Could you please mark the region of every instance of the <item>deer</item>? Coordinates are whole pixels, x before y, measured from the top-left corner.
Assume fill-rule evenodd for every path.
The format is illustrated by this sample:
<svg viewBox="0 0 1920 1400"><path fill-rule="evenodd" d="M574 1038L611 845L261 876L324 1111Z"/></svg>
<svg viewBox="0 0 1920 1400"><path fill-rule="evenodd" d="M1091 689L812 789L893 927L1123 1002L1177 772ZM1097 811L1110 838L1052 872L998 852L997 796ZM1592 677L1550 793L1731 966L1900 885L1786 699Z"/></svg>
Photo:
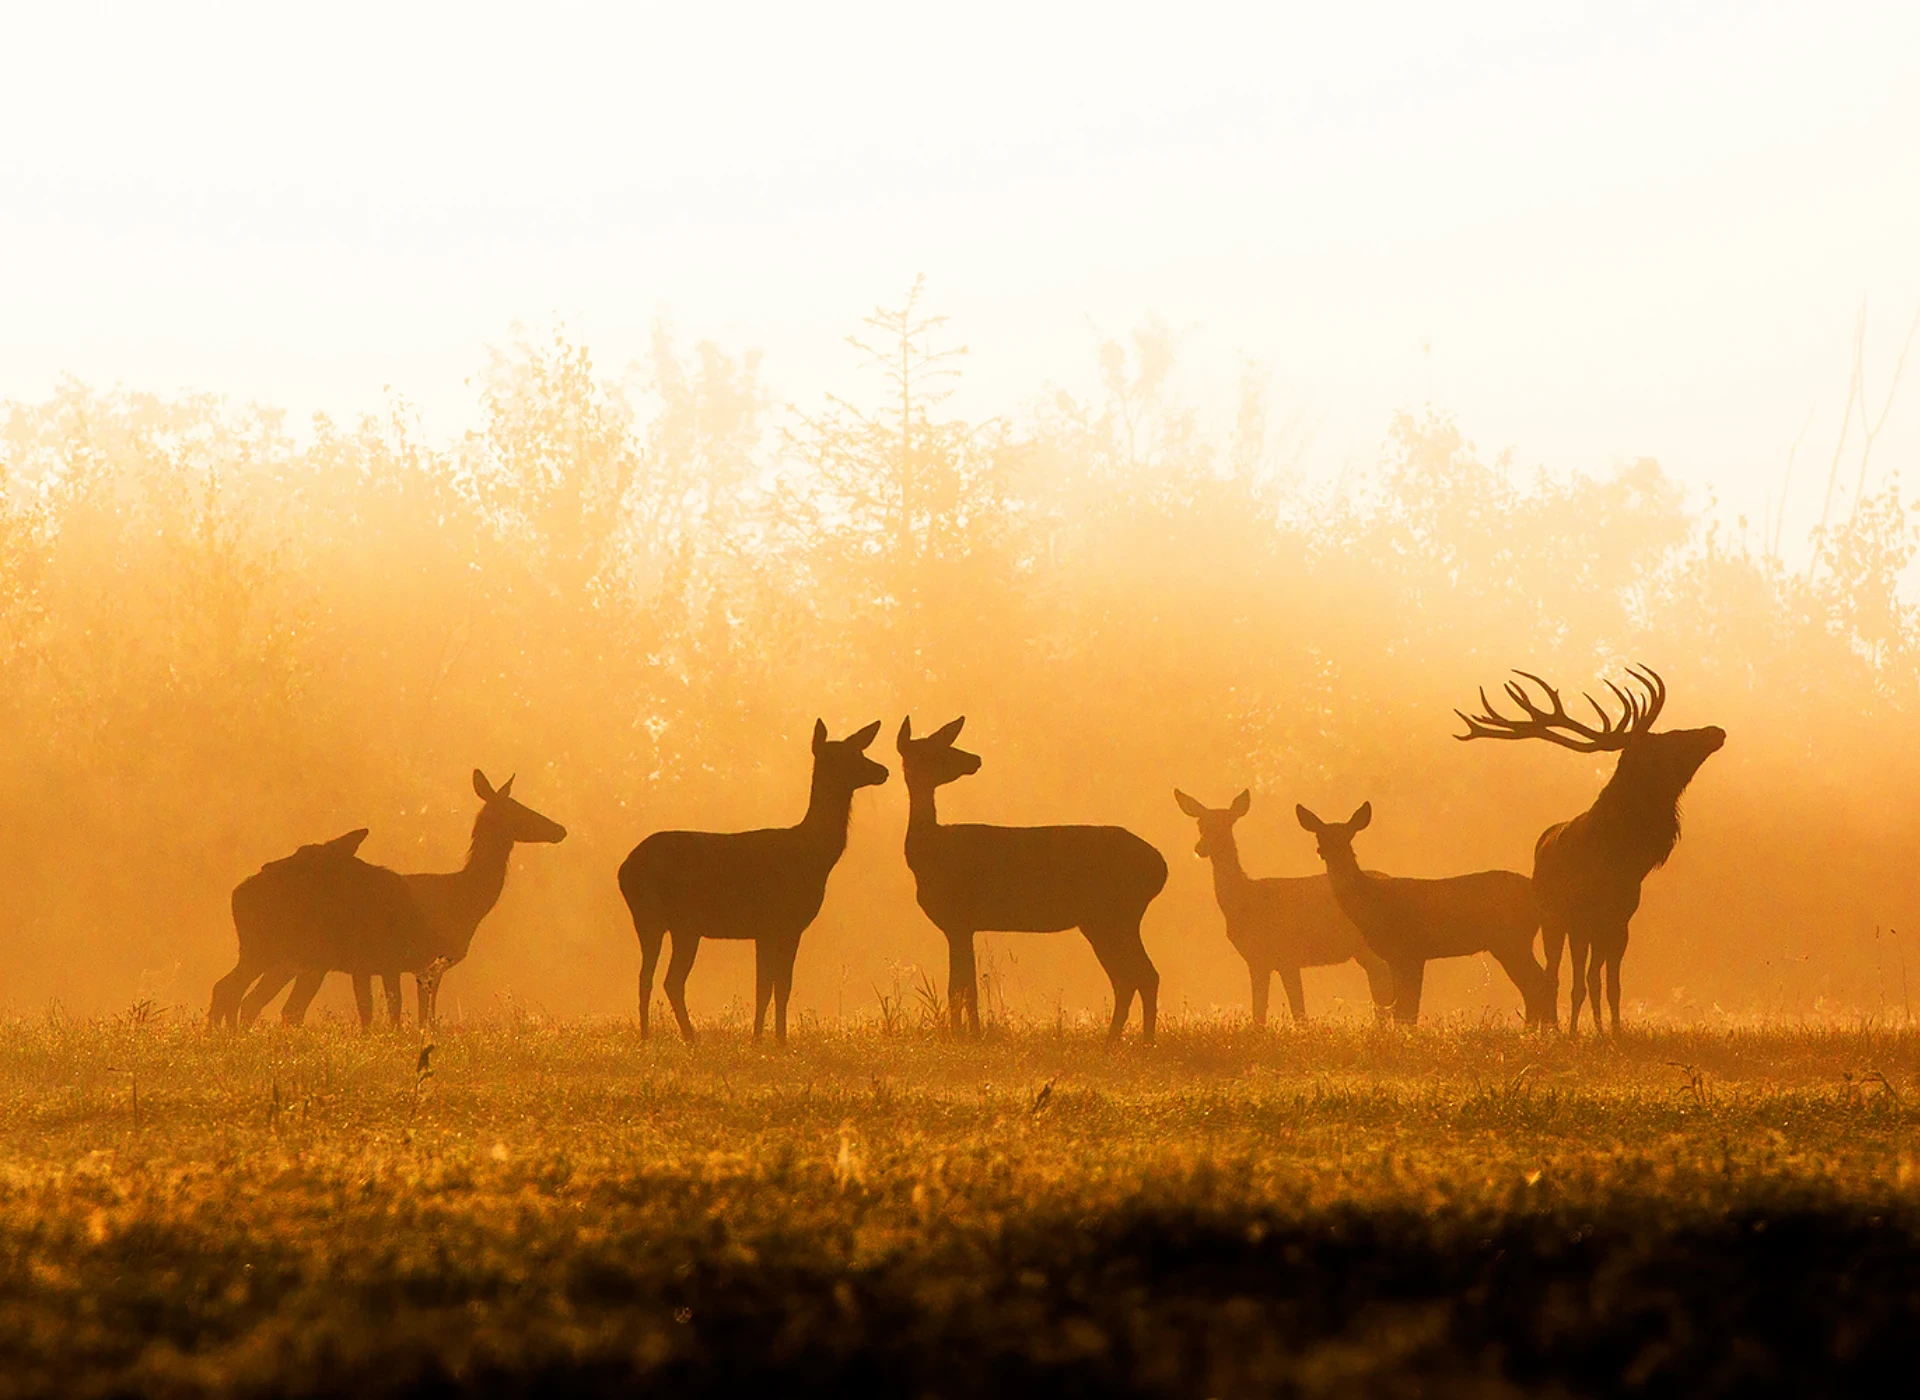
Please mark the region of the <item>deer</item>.
<svg viewBox="0 0 1920 1400"><path fill-rule="evenodd" d="M474 821L467 860L459 871L399 875L427 927L426 939L364 939L377 945L371 954L356 952L352 966L337 942L305 946L265 977L240 1005L240 1023L247 1026L290 979L296 983L282 1011L283 1024L299 1025L329 971L348 971L353 977L356 1006L363 1029L372 1022L371 974L378 972L384 983L390 1022L399 1023L402 972L415 975L419 1025L435 1024L440 976L467 956L479 926L503 893L512 848L518 844L558 844L567 836L565 827L513 798L514 776L496 789L478 767L472 773L473 790L483 804Z"/></svg>
<svg viewBox="0 0 1920 1400"><path fill-rule="evenodd" d="M1591 997L1594 1028L1598 1033L1603 969L1612 1034L1620 1031L1620 970L1645 877L1668 861L1681 835L1679 801L1701 765L1725 744L1726 731L1716 726L1658 732L1652 730L1668 698L1666 684L1650 667L1627 667L1630 689L1605 681L1623 711L1617 718L1589 695L1583 695L1598 719L1592 726L1570 717L1558 691L1534 673L1516 670L1513 674L1540 688L1546 704L1538 704L1520 681L1507 681L1503 690L1522 713L1514 717L1498 712L1482 687L1480 714L1455 711L1468 727L1457 739L1540 739L1579 753L1617 752L1615 770L1588 811L1544 830L1535 845L1533 880L1543 919L1543 936L1557 1022L1559 964L1564 945L1572 944L1569 1034L1577 1035L1583 1000Z"/></svg>
<svg viewBox="0 0 1920 1400"><path fill-rule="evenodd" d="M369 832L362 827L329 841L302 846L290 856L269 862L235 888L230 901L240 952L235 967L214 985L209 1015L209 1027L249 1025L259 1005L247 1010L242 1000L256 983L267 988L269 999L303 964L318 959L364 975L385 966L395 955L406 961L425 957L433 939L424 915L399 873L361 860L355 854ZM363 1009L363 1024L371 1019L370 999Z"/></svg>
<svg viewBox="0 0 1920 1400"><path fill-rule="evenodd" d="M1544 1024L1552 1011L1551 984L1545 971L1533 958L1532 945L1541 921L1529 878L1514 871L1493 870L1443 878L1394 877L1361 870L1353 850L1353 838L1372 823L1371 802L1364 802L1344 824L1324 821L1303 805L1295 806L1299 824L1315 837L1337 903L1392 974L1394 1019L1407 1026L1417 1022L1426 962L1438 958L1490 952L1521 993L1529 1028Z"/></svg>
<svg viewBox="0 0 1920 1400"><path fill-rule="evenodd" d="M663 987L684 1041L696 1044L696 1034L685 1004L685 986L702 939L753 940L755 947L756 983L754 1041L761 1041L771 998L776 1044L786 1042L788 1005L799 940L821 910L828 877L845 850L854 792L886 783L889 771L864 753L880 731L878 720L841 740L830 739L823 721L816 720L812 737L813 768L808 808L797 826L728 833L661 831L637 844L619 868L618 883L630 911L643 956L638 985L641 1037L647 1039L655 972L664 937L671 933L672 949Z"/></svg>
<svg viewBox="0 0 1920 1400"><path fill-rule="evenodd" d="M1301 969L1357 961L1367 976L1377 1020L1385 1020L1393 1004L1393 983L1388 965L1368 947L1358 928L1342 913L1327 875L1294 878L1249 876L1241 865L1233 827L1250 809L1251 791L1242 791L1227 808L1210 808L1176 788L1173 795L1180 810L1197 822L1199 834L1194 855L1211 862L1216 900L1225 918L1228 939L1249 965L1254 1024L1266 1026L1272 977L1279 975L1296 1024L1307 1020Z"/></svg>
<svg viewBox="0 0 1920 1400"><path fill-rule="evenodd" d="M1154 1044L1159 976L1142 943L1140 928L1145 911L1167 882L1167 862L1151 844L1120 827L1077 825L1022 827L939 823L934 799L938 788L979 771L981 757L953 746L966 721L963 716L916 740L907 717L896 735L910 802L904 854L916 881L918 904L949 942L948 1004L952 1033L980 1037L974 938L980 931L1053 932L1078 927L1112 983L1114 1007L1107 1042L1119 1042L1137 993L1142 1007L1142 1044Z"/></svg>

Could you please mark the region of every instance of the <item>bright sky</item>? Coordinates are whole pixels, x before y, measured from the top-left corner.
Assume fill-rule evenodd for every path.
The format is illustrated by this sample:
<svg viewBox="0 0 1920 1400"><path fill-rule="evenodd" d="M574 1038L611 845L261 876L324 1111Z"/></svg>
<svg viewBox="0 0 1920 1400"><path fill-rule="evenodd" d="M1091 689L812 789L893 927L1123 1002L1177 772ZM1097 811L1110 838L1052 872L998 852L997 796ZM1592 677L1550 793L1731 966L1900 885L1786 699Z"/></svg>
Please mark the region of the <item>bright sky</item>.
<svg viewBox="0 0 1920 1400"><path fill-rule="evenodd" d="M775 391L805 404L827 387L859 391L838 338L921 271L971 350L969 406L993 412L1055 383L1088 385L1096 340L1157 314L1185 331L1191 382L1224 403L1243 354L1270 364L1284 398L1318 426L1310 460L1322 470L1375 455L1392 410L1433 399L1490 452L1511 446L1522 462L1591 469L1644 454L1756 519L1812 411L1791 497L1789 538L1816 516L1850 375L1854 318L1868 300L1868 387L1877 413L1901 338L1920 304L1920 6L1547 4L1492 5L824 6L40 5L9 10L0 69L0 398L42 396L64 372L96 384L207 389L341 415L377 406L391 383L449 432L471 420L469 377L514 323L564 323L613 369L637 356L662 311L689 337L764 348ZM1920 458L1920 353L1875 454L1876 472Z"/></svg>

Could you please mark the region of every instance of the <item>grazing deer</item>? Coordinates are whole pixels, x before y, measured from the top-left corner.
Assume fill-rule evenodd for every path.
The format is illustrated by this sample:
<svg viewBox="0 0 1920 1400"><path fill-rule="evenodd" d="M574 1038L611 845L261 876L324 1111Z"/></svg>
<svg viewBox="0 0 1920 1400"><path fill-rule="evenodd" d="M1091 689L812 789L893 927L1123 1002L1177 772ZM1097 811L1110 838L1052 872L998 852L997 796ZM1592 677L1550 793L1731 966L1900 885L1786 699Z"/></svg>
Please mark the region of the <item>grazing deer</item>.
<svg viewBox="0 0 1920 1400"><path fill-rule="evenodd" d="M799 939L821 909L827 878L844 851L854 791L886 782L889 770L864 755L881 727L878 720L841 741L830 740L823 722L817 720L812 736L813 770L809 806L798 826L733 833L660 831L640 842L619 869L619 885L630 910L643 955L638 987L641 1035L647 1037L654 977L664 935L672 933L672 951L663 987L683 1037L691 1044L697 1038L685 1005L685 985L702 938L751 939L755 943L756 981L755 1040L762 1038L769 999L773 999L775 1041L785 1043L788 1003Z"/></svg>
<svg viewBox="0 0 1920 1400"><path fill-rule="evenodd" d="M904 719L896 740L911 801L904 852L916 879L918 903L949 941L950 965L948 996L952 1030L980 1034L974 940L977 931L1058 931L1078 926L1112 982L1114 1005L1109 1041L1120 1038L1137 991L1142 1004L1143 1042L1151 1046L1155 1037L1159 976L1143 946L1139 929L1145 910L1165 885L1168 867L1156 848L1126 830L1110 826L1007 827L939 824L934 798L938 787L979 771L981 758L952 746L964 725L964 716L920 739L912 738L910 718Z"/></svg>
<svg viewBox="0 0 1920 1400"><path fill-rule="evenodd" d="M1540 922L1529 879L1512 871L1488 871L1440 879L1391 877L1361 870L1352 848L1353 838L1371 823L1371 803L1363 803L1345 823L1324 822L1302 804L1295 812L1302 827L1316 836L1336 900L1372 949L1388 964L1394 985L1393 1016L1404 1025L1416 1023L1426 961L1489 951L1522 994L1528 1026L1543 1024L1551 1015L1551 982L1532 955L1532 943Z"/></svg>
<svg viewBox="0 0 1920 1400"><path fill-rule="evenodd" d="M1648 667L1630 667L1627 672L1645 694L1605 682L1624 710L1617 720L1590 696L1584 697L1598 716L1598 728L1569 717L1558 691L1531 672L1514 672L1543 690L1548 708L1537 705L1522 684L1508 681L1503 689L1524 713L1513 718L1497 713L1482 688L1480 715L1456 711L1469 728L1458 740L1538 738L1581 753L1618 752L1614 774L1586 813L1544 830L1535 847L1534 884L1542 912L1545 949L1557 1007L1558 970L1563 944L1572 944L1570 1033L1576 1035L1584 997L1592 997L1594 1028L1598 1032L1602 973L1605 969L1612 1032L1619 1033L1620 969L1644 878L1667 861L1680 836L1679 799L1702 764L1725 744L1725 731L1717 726L1652 733L1668 694L1663 680Z"/></svg>
<svg viewBox="0 0 1920 1400"><path fill-rule="evenodd" d="M1378 1020L1386 1017L1393 1004L1392 978L1386 963L1367 946L1358 929L1341 911L1327 876L1250 878L1241 865L1233 827L1250 809L1250 791L1243 791L1227 809L1212 809L1176 789L1174 795L1180 809L1199 824L1195 855L1212 863L1215 897L1225 918L1228 939L1247 962L1251 979L1253 1019L1258 1026L1266 1025L1272 976L1280 975L1295 1022L1307 1021L1301 969L1357 961L1366 973Z"/></svg>
<svg viewBox="0 0 1920 1400"><path fill-rule="evenodd" d="M250 1024L259 1007L247 990L258 981L271 997L299 968L316 959L364 975L386 966L396 954L407 960L425 957L432 934L402 875L357 859L355 853L368 832L361 828L328 842L303 846L290 856L270 863L236 887L230 900L240 952L235 968L213 986L209 1026ZM362 1020L370 1019L370 1003Z"/></svg>
<svg viewBox="0 0 1920 1400"><path fill-rule="evenodd" d="M424 975L434 961L442 962L441 973L465 958L479 925L501 897L514 844L556 844L566 838L566 828L512 798L513 777L495 789L478 768L472 774L474 790L483 805L475 820L466 864L456 872L407 874L399 877L424 919L428 933L423 945L390 938L375 951L385 953L369 964L366 953L357 953L351 966L338 943L322 943L303 949L298 958L289 958L246 997L241 1006L241 1022L248 1025L288 980L298 979L281 1015L286 1024L299 1025L329 970L353 973L356 1004L362 1027L372 1024L371 974L378 972L385 984L390 1020L399 1022L400 978L404 971L415 975L419 1022L423 1027L434 1023L440 977Z"/></svg>

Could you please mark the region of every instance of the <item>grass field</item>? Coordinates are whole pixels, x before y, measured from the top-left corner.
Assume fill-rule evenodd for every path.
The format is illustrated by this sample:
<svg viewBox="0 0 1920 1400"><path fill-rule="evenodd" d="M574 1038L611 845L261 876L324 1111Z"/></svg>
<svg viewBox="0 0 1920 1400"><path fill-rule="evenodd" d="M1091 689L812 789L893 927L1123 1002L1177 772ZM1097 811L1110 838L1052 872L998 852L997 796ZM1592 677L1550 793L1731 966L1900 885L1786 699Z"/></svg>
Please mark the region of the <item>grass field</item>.
<svg viewBox="0 0 1920 1400"><path fill-rule="evenodd" d="M211 1037L186 1017L140 1014L104 1022L43 1017L0 1025L0 1395L711 1393L1085 1394L1814 1393L1860 1390L1876 1375L1920 1374L1920 1036L1875 1030L1652 1031L1601 1044L1464 1024L1413 1031L1171 1023L1157 1048L1106 1050L1089 1028L1017 1027L962 1046L928 1030L806 1027L781 1051L721 1030L693 1049L619 1025L502 1020L442 1031L424 1076L414 1036L319 1027Z"/></svg>

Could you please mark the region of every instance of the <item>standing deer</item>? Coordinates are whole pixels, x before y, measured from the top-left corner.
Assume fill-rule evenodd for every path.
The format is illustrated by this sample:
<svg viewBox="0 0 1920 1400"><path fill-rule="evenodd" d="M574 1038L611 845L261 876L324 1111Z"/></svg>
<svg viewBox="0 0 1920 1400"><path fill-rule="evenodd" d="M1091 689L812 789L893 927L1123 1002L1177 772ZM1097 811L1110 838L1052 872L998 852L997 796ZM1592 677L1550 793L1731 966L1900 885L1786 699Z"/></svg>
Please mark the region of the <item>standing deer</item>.
<svg viewBox="0 0 1920 1400"><path fill-rule="evenodd" d="M316 959L364 975L387 966L396 955L408 960L427 957L432 934L402 875L357 859L355 852L368 833L364 827L327 842L302 846L291 856L269 863L234 889L231 905L239 947L237 966L213 986L209 1026L249 1024L259 1006L245 1007L242 999L257 981L272 995L302 966ZM370 997L363 1007L363 1024L371 1018Z"/></svg>
<svg viewBox="0 0 1920 1400"><path fill-rule="evenodd" d="M1596 1033L1604 966L1612 1032L1619 1033L1620 969L1644 878L1667 861L1680 836L1679 799L1702 764L1725 744L1725 731L1717 726L1652 733L1667 696L1665 682L1648 667L1629 667L1627 675L1642 688L1633 692L1606 681L1624 711L1617 720L1590 696L1583 696L1598 716L1598 728L1570 718L1556 689L1536 675L1516 670L1515 674L1541 687L1549 708L1538 706L1521 683L1508 682L1503 689L1524 713L1512 719L1496 711L1482 688L1480 715L1455 711L1469 728L1458 740L1539 738L1580 753L1618 752L1614 774L1586 813L1545 829L1535 845L1534 882L1543 917L1545 950L1557 1008L1558 969L1563 945L1572 945L1570 1034L1577 1034L1582 1001L1590 995Z"/></svg>
<svg viewBox="0 0 1920 1400"><path fill-rule="evenodd" d="M441 974L467 956L479 925L502 895L512 848L517 844L554 844L566 838L566 828L512 798L513 776L495 789L477 767L472 776L474 791L483 804L474 821L468 857L462 870L443 873L410 873L399 877L427 925L425 942L388 938L371 952L356 952L351 965L340 941L318 941L286 959L247 996L240 1006L241 1024L249 1024L289 980L298 979L281 1015L286 1024L299 1025L329 970L352 973L356 1003L363 1028L372 1020L371 975L378 972L384 981L390 1020L397 1023L400 1016L400 977L406 971L415 975L419 1022L423 1027L434 1023ZM338 926L336 933L351 932L346 926Z"/></svg>
<svg viewBox="0 0 1920 1400"><path fill-rule="evenodd" d="M1130 832L1111 826L1011 827L939 824L934 797L939 787L980 770L980 757L952 747L964 724L964 716L919 739L912 738L910 718L903 720L896 740L911 801L904 853L916 879L918 903L950 943L948 996L952 1030L980 1034L974 939L979 931L1050 932L1079 927L1112 983L1114 1006L1108 1041L1119 1040L1137 991L1142 1004L1143 1044L1152 1045L1155 1036L1159 977L1141 942L1140 926L1145 910L1165 885L1168 867L1156 849Z"/></svg>
<svg viewBox="0 0 1920 1400"><path fill-rule="evenodd" d="M1426 961L1489 951L1522 994L1528 1026L1544 1024L1552 1016L1551 984L1545 971L1533 960L1532 945L1540 920L1529 879L1519 873L1495 870L1439 879L1393 877L1362 871L1352 848L1353 838L1371 823L1371 803L1363 803L1345 823L1325 822L1301 804L1295 812L1302 827L1315 835L1336 900L1371 948L1390 968L1394 987L1393 1016L1404 1025L1416 1023Z"/></svg>
<svg viewBox="0 0 1920 1400"><path fill-rule="evenodd" d="M886 782L889 770L864 755L881 727L878 720L841 741L830 740L823 722L817 720L812 737L813 773L808 809L797 826L732 833L665 831L648 836L630 854L619 869L619 886L630 910L643 955L638 987L641 1035L647 1037L654 975L664 935L672 933L672 952L663 987L684 1039L692 1044L696 1037L685 1003L685 986L702 938L750 939L755 943L756 981L755 1040L761 1040L770 996L773 1001L776 1042L786 1041L787 1009L799 939L821 909L827 878L844 851L854 791Z"/></svg>
<svg viewBox="0 0 1920 1400"><path fill-rule="evenodd" d="M1195 855L1211 861L1216 899L1225 918L1228 939L1248 963L1251 981L1253 1018L1257 1026L1266 1025L1272 976L1280 975L1295 1022L1307 1021L1301 968L1357 961L1366 973L1378 1020L1386 1017L1393 1004L1392 978L1386 963L1368 947L1356 926L1342 913L1327 876L1250 878L1241 865L1233 827L1250 809L1250 791L1243 791L1227 809L1212 809L1176 789L1174 795L1180 809L1199 824Z"/></svg>

